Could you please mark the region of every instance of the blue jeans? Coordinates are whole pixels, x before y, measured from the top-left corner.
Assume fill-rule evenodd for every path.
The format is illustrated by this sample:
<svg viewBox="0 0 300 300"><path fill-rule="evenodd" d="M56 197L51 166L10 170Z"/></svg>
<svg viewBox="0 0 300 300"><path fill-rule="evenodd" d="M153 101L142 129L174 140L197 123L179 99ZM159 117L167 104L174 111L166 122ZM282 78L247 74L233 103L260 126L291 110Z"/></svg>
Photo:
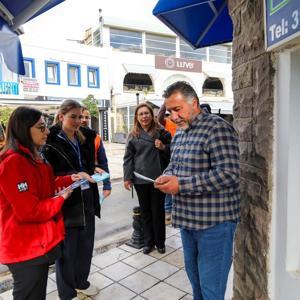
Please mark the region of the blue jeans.
<svg viewBox="0 0 300 300"><path fill-rule="evenodd" d="M192 286L194 300L224 300L228 275L231 266L232 260L233 240L236 227L236 222L227 221L203 230L191 230L181 229L181 235L184 253L185 267L187 274Z"/></svg>
<svg viewBox="0 0 300 300"><path fill-rule="evenodd" d="M166 194L165 197L165 203L164 208L165 206L165 212L170 213L171 213L172 209L172 195L170 194Z"/></svg>

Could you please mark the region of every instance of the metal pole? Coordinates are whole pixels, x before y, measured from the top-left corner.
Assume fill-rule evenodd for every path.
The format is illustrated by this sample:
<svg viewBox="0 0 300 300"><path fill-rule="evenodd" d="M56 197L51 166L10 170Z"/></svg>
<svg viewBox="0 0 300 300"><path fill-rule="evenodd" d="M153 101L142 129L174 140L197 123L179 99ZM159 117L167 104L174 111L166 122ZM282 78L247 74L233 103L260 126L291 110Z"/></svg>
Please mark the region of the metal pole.
<svg viewBox="0 0 300 300"><path fill-rule="evenodd" d="M136 92L136 97L137 105L139 105L139 95L141 94L137 93Z"/></svg>

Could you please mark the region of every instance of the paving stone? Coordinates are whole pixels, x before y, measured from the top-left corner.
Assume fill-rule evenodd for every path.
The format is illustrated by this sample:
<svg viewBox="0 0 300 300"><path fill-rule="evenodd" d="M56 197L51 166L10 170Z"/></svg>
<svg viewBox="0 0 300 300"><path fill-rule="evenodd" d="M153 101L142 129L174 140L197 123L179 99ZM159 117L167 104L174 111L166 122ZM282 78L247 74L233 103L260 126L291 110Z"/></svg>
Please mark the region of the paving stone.
<svg viewBox="0 0 300 300"><path fill-rule="evenodd" d="M57 290L55 291L50 293L46 295L46 300L57 300L58 293Z"/></svg>
<svg viewBox="0 0 300 300"><path fill-rule="evenodd" d="M56 290L57 288L56 282L51 279L48 278L47 285L47 289L46 293L48 294Z"/></svg>
<svg viewBox="0 0 300 300"><path fill-rule="evenodd" d="M137 249L127 245L123 244L124 245L119 246L119 248L133 254L137 253L143 250L141 249Z"/></svg>
<svg viewBox="0 0 300 300"><path fill-rule="evenodd" d="M145 300L145 298L140 297L142 296L138 296L132 299L133 300Z"/></svg>
<svg viewBox="0 0 300 300"><path fill-rule="evenodd" d="M127 258L123 260L123 262L130 265L131 266L136 268L137 269L141 269L152 263L156 261L156 259L150 256L139 252L140 253L138 253Z"/></svg>
<svg viewBox="0 0 300 300"><path fill-rule="evenodd" d="M100 270L98 267L93 264L91 264L90 270L90 274L94 273Z"/></svg>
<svg viewBox="0 0 300 300"><path fill-rule="evenodd" d="M88 279L90 283L97 287L101 290L110 285L113 284L113 281L105 276L99 273L100 272L96 272L92 274L91 274Z"/></svg>
<svg viewBox="0 0 300 300"><path fill-rule="evenodd" d="M118 262L100 271L100 273L116 281L118 281L136 272L138 270L122 262Z"/></svg>
<svg viewBox="0 0 300 300"><path fill-rule="evenodd" d="M184 262L183 251L180 249L179 249L162 258L162 261L164 261L175 266L179 268L183 268L184 266Z"/></svg>
<svg viewBox="0 0 300 300"><path fill-rule="evenodd" d="M165 280L165 282L187 293L192 293L192 290L190 282L185 271L184 270L180 270Z"/></svg>
<svg viewBox="0 0 300 300"><path fill-rule="evenodd" d="M184 300L193 300L193 296L189 294L185 296L181 299Z"/></svg>
<svg viewBox="0 0 300 300"><path fill-rule="evenodd" d="M165 283L161 282L150 289L146 291L142 294L140 295L142 296L149 300L177 300L182 298L185 294L185 293Z"/></svg>
<svg viewBox="0 0 300 300"><path fill-rule="evenodd" d="M139 271L140 272L135 273L120 281L119 283L138 294L139 294L150 288L154 285L159 282L159 280L143 272Z"/></svg>
<svg viewBox="0 0 300 300"><path fill-rule="evenodd" d="M176 229L172 227L168 226L166 226L166 238L168 238L179 233L180 232L179 229Z"/></svg>
<svg viewBox="0 0 300 300"><path fill-rule="evenodd" d="M9 290L5 292L0 294L0 299L3 300L13 300L12 291L12 289Z"/></svg>
<svg viewBox="0 0 300 300"><path fill-rule="evenodd" d="M149 253L149 255L158 259L160 259L166 256L175 251L175 249L170 247L166 246L166 252L163 254L159 253L156 248L154 251L153 251Z"/></svg>
<svg viewBox="0 0 300 300"><path fill-rule="evenodd" d="M179 270L179 268L162 261L156 261L156 262L143 269L143 273L144 272L161 280L163 280L173 274Z"/></svg>
<svg viewBox="0 0 300 300"><path fill-rule="evenodd" d="M131 299L137 295L131 291L117 283L115 283L100 291L100 293L96 296L94 296L94 299L97 300L116 300L114 299L121 300L127 300Z"/></svg>
<svg viewBox="0 0 300 300"><path fill-rule="evenodd" d="M114 248L102 254L96 256L92 258L92 263L101 269L102 269L117 262L118 261L130 256L132 254L130 253L118 248Z"/></svg>
<svg viewBox="0 0 300 300"><path fill-rule="evenodd" d="M55 273L50 273L52 274L48 275L48 279L49 278L55 282L56 282L56 273L54 272Z"/></svg>
<svg viewBox="0 0 300 300"><path fill-rule="evenodd" d="M181 238L180 238L176 236L172 236L168 238L167 237L165 244L167 246L171 247L175 249L177 249L182 247L182 243Z"/></svg>

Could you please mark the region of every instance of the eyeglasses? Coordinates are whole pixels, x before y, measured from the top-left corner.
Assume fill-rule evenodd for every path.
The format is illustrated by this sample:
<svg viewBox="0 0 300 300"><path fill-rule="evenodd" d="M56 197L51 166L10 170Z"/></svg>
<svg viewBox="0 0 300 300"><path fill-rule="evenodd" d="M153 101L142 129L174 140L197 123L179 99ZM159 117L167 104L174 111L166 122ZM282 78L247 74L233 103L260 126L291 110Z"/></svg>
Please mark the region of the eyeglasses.
<svg viewBox="0 0 300 300"><path fill-rule="evenodd" d="M39 126L34 126L34 128L39 129L43 134L45 132L47 128L46 124L42 124Z"/></svg>

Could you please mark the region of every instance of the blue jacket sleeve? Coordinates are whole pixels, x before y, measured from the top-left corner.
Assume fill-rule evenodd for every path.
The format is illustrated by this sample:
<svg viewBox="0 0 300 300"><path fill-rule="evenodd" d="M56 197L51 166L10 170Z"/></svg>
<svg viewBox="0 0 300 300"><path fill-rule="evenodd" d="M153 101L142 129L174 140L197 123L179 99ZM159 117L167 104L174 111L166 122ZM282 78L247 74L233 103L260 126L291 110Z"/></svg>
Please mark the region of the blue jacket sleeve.
<svg viewBox="0 0 300 300"><path fill-rule="evenodd" d="M101 141L98 151L97 156L98 165L97 163L98 168L99 167L108 173L109 173L109 171L108 162L105 150L102 140ZM103 190L111 190L111 183L109 179L108 179L103 182Z"/></svg>

